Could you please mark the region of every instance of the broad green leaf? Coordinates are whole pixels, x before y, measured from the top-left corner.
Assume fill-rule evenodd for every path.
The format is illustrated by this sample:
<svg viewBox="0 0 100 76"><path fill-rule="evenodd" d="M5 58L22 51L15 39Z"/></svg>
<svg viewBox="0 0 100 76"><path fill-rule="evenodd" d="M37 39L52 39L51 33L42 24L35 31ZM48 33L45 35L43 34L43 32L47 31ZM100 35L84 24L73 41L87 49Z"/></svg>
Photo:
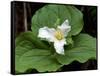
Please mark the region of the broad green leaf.
<svg viewBox="0 0 100 76"><path fill-rule="evenodd" d="M77 35L82 30L83 26L83 16L81 12L76 8L74 6L58 5L53 4L49 4L45 6L37 11L36 12L33 16L32 19L32 27L31 28L34 33L35 36L37 36L39 28L41 28L45 26L46 26L50 28L55 28L59 25L61 25L67 18L69 21L69 23L71 27L71 35Z"/></svg>
<svg viewBox="0 0 100 76"><path fill-rule="evenodd" d="M44 49L48 49L48 46L40 40L40 39L34 36L34 33L30 31L22 33L21 35L16 38L16 46L20 46L21 44L23 44L24 40L26 43L24 45L26 45L27 42L26 41L30 42L30 43L33 43L35 45L35 47L37 47L37 48L44 48ZM27 40L25 41L25 40Z"/></svg>
<svg viewBox="0 0 100 76"><path fill-rule="evenodd" d="M97 42L96 44L96 38L94 38L91 36L87 34L79 34L79 35L73 38L74 43L74 47L78 47L83 46L83 47L94 48L92 49L96 50L96 46Z"/></svg>
<svg viewBox="0 0 100 76"><path fill-rule="evenodd" d="M15 68L17 72L22 73L23 73L27 70L31 68L34 69L35 69L40 72L53 71L55 71L59 69L62 65L58 62L57 62L56 58L54 58L51 51L46 49L40 49L35 47L36 45L34 41L34 40L32 41L31 39L34 39L31 37L33 37L31 33L32 32L28 32L21 34L17 39L16 37L16 42L15 57L15 64L16 68ZM27 38L24 36L27 35Z"/></svg>
<svg viewBox="0 0 100 76"><path fill-rule="evenodd" d="M24 53L20 56L18 57L20 58L16 57L18 58L16 62L16 70L20 72L24 72L28 69L32 68L35 69L40 72L53 71L55 71L61 67L61 64L60 64L52 57L50 52L47 50L33 49L34 50L29 50L29 51Z"/></svg>
<svg viewBox="0 0 100 76"><path fill-rule="evenodd" d="M74 39L74 47L70 49L65 49L65 56L57 55L56 57L58 61L62 64L67 65L74 61L80 61L78 62L83 63L90 59L96 59L96 42L95 38L92 37L86 34L81 34L79 35L75 37L74 37L73 41Z"/></svg>

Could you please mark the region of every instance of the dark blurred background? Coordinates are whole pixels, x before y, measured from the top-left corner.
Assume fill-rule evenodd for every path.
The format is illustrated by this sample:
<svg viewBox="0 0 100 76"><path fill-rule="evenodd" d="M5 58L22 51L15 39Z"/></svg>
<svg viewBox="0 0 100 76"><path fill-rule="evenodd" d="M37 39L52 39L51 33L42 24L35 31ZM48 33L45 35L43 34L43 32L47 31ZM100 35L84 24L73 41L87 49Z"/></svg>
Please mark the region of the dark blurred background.
<svg viewBox="0 0 100 76"><path fill-rule="evenodd" d="M17 36L22 32L24 32L28 30L31 30L31 21L32 17L37 10L48 4L49 3L38 3L34 2L36 3L30 2L19 2L15 1L13 2L12 3L12 7L10 7L14 10L12 12L14 15L14 17L12 21L13 21L14 25L13 25L15 28L15 35ZM74 6L80 10L83 14L84 18L83 16L84 20L84 26L82 31L83 33L87 33L91 35L92 36L97 38L97 6L90 6L76 5L72 5ZM97 61L95 60L89 60L85 63L80 63L76 61L75 61L68 65L64 66L61 68L63 70L58 70L59 72L62 71L72 71L87 70L92 70L97 69ZM34 69L30 69L25 72L26 73L39 73Z"/></svg>

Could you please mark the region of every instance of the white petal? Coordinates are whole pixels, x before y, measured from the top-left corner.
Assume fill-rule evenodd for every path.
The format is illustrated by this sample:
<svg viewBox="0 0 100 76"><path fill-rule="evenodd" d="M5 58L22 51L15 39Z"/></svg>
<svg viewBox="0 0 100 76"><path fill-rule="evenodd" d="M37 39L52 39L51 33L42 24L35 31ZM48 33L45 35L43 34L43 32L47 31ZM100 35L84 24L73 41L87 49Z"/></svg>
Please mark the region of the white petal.
<svg viewBox="0 0 100 76"><path fill-rule="evenodd" d="M54 35L55 29L46 27L42 27L44 28L40 28L39 31L38 37L45 39L48 41L53 42L54 40Z"/></svg>
<svg viewBox="0 0 100 76"><path fill-rule="evenodd" d="M71 25L70 27L69 24L68 20L65 20L61 26L58 26L58 30L59 28L63 33L65 37L66 37L68 33L71 29Z"/></svg>
<svg viewBox="0 0 100 76"><path fill-rule="evenodd" d="M66 42L64 38L63 40L57 41L54 42L54 47L57 53L60 54L64 55L64 44L66 44Z"/></svg>

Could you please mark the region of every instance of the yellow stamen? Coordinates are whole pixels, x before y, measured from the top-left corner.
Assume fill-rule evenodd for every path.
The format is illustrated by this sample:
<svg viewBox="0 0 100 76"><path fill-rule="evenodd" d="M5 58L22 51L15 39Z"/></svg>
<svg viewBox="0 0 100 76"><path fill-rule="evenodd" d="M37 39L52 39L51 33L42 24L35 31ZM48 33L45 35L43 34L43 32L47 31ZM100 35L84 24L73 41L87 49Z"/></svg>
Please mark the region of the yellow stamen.
<svg viewBox="0 0 100 76"><path fill-rule="evenodd" d="M62 40L64 38L63 34L61 30L57 30L55 33L55 37L59 40Z"/></svg>

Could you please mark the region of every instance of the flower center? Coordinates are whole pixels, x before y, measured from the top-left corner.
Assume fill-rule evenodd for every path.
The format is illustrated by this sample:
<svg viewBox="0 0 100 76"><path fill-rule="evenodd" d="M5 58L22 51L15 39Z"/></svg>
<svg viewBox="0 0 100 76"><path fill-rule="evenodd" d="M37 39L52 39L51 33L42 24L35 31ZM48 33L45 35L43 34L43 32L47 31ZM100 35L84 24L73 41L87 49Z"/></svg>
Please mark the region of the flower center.
<svg viewBox="0 0 100 76"><path fill-rule="evenodd" d="M55 33L55 37L59 40L62 40L64 38L63 34L61 30L57 30Z"/></svg>

